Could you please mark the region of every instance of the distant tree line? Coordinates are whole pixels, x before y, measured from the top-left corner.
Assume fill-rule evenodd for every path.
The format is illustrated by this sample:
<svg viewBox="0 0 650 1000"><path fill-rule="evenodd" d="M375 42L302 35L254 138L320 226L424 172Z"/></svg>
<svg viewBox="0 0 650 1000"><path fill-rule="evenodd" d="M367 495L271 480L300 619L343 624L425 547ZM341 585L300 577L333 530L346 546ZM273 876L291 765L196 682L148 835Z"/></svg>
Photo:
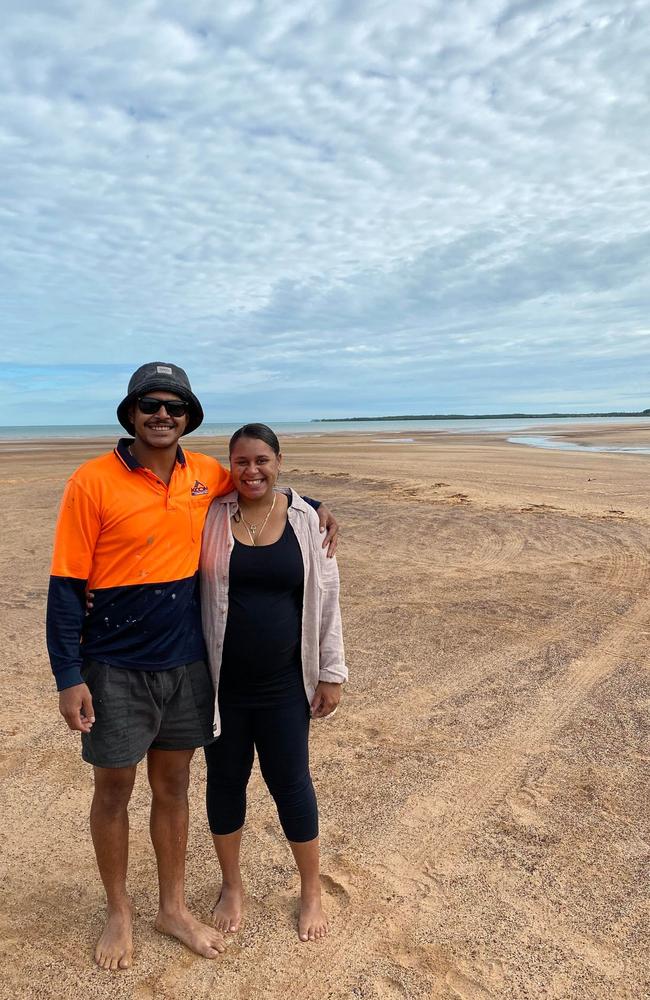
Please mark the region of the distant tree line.
<svg viewBox="0 0 650 1000"><path fill-rule="evenodd" d="M315 418L310 422L360 422L414 420L452 420L511 419L529 419L596 417L627 417L650 416L650 408L642 411L620 411L583 413L563 412L539 413L506 413L484 414L419 414L372 416L365 416L330 418Z"/></svg>

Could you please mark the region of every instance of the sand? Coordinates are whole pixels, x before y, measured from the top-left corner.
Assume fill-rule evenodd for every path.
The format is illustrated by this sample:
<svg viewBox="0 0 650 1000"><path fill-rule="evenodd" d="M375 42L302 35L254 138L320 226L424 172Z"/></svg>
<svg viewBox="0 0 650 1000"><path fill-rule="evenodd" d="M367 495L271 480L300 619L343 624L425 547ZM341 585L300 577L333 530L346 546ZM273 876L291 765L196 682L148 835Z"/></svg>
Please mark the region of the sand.
<svg viewBox="0 0 650 1000"><path fill-rule="evenodd" d="M42 637L51 536L65 476L81 461L106 449L106 442L64 442L0 447L3 684L0 760L2 821L0 947L0 998L56 998L370 1000L511 1000L637 1000L648 991L648 747L650 592L648 479L650 456L546 451L508 444L500 435L466 436L404 432L412 443L386 444L401 435L369 433L286 439L284 481L331 503L343 526L339 563L350 681L337 717L312 727L312 765L321 811L324 889L333 927L326 943L301 945L294 931L297 878L268 795L256 769L250 789L243 867L249 895L246 923L221 959L209 963L152 930L157 883L148 832L148 793L144 773L139 774L131 810L130 884L136 908L136 957L132 970L110 974L93 967L92 950L102 924L103 902L88 831L92 772L80 761L78 740L59 718ZM203 811L205 768L199 754L193 766L187 887L190 905L206 916L218 890L216 868ZM566 436L582 443L650 443L646 426L576 429ZM200 441L202 449L223 457L224 441Z"/></svg>

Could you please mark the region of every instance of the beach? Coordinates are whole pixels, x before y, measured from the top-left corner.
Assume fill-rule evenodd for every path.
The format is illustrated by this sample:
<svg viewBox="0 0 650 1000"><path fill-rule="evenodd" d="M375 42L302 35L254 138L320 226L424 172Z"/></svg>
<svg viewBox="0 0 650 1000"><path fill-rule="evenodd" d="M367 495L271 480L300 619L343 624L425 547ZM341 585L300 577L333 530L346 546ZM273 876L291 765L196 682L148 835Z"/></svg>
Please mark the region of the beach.
<svg viewBox="0 0 650 1000"><path fill-rule="evenodd" d="M0 998L132 998L136 1000L402 1000L578 1000L637 1000L648 990L647 869L650 854L647 806L650 608L650 455L548 450L507 443L507 433L375 432L366 427L360 433L286 438L282 482L327 502L341 522L341 600L350 679L337 715L312 727L311 762L321 815L322 879L332 930L327 941L303 945L295 934L298 876L256 764L251 784L242 862L248 897L245 925L218 960L206 961L153 930L157 898L155 863L148 833L148 787L141 767L131 807L130 887L136 912L134 966L121 974L100 971L91 960L105 911L87 823L93 777L59 714L44 643L44 614L53 528L64 482L77 464L112 447L107 441L48 441L0 445L1 555L5 586L0 627L4 650L0 761L2 825L0 943L3 969ZM192 909L206 918L218 892L217 867L204 814L205 768L200 752L193 762L187 888ZM561 430L567 441L589 445L650 445L650 427L612 425ZM225 460L226 440L203 438L193 446Z"/></svg>

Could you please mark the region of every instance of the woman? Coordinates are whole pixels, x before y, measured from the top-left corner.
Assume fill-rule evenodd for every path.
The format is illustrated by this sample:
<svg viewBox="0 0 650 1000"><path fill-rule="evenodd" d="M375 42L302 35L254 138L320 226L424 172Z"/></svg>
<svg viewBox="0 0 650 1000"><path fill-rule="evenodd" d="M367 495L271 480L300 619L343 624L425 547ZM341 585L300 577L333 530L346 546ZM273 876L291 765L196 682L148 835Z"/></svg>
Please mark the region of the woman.
<svg viewBox="0 0 650 1000"><path fill-rule="evenodd" d="M213 914L216 928L231 932L239 929L244 901L239 859L246 804L246 790L256 747L262 775L276 803L280 820L302 878L298 934L302 942L325 937L329 925L321 903L317 804L308 764L309 719L330 715L339 703L341 684L347 679L338 600L339 581L336 560L325 558L316 512L291 489L276 491L282 458L277 437L265 424L247 424L234 433L229 446L231 472L237 491L212 501L204 528L201 561L201 587L203 626L217 696L215 710L217 740L206 748L208 817L222 874L221 893Z"/></svg>

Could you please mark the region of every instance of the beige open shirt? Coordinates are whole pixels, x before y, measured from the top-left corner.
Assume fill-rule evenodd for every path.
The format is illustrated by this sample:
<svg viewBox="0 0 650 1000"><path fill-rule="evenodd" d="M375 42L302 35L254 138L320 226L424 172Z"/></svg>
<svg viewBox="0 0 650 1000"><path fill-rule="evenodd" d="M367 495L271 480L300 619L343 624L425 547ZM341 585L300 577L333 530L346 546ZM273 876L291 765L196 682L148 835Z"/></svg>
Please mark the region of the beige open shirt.
<svg viewBox="0 0 650 1000"><path fill-rule="evenodd" d="M292 489L283 489L291 500L288 510L288 519L298 541L303 559L304 575L301 653L304 686L307 698L310 703L319 681L341 683L347 680L339 602L339 577L336 559L327 559L316 511ZM234 542L231 526L231 517L238 509L237 492L214 499L208 511L203 532L200 567L202 619L210 669L215 689L214 736L220 734L220 719L217 698L224 637L228 612L229 564Z"/></svg>

